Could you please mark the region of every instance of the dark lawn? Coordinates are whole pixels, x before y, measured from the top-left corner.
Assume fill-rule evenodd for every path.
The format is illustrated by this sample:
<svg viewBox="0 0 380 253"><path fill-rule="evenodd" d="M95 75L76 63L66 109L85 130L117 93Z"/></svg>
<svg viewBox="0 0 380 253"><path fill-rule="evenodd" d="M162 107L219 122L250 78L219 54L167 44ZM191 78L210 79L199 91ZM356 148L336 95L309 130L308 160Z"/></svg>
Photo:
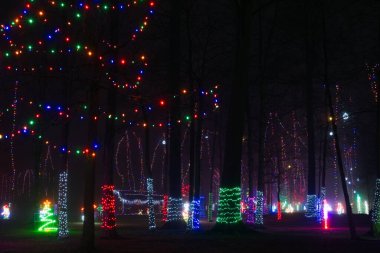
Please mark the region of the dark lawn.
<svg viewBox="0 0 380 253"><path fill-rule="evenodd" d="M147 222L146 217L139 216L125 217L119 220L118 229L120 239L101 239L101 232L98 225L97 230L96 244L97 252L178 252L182 253L191 252L292 252L359 252L363 253L372 252L380 252L380 241L366 235L368 231L368 221L367 216L356 216L355 218L360 239L354 241L350 240L347 228L343 227L345 222L344 216L334 217L331 223L332 228L328 230L321 230L318 225L309 222L305 222L303 217L295 215L289 216L285 215L283 221L279 222L275 221L275 217L266 217L266 228L259 231L254 231L247 233L241 233L225 234L209 231L213 224L206 222L202 222L203 231L196 233L187 233L183 231L165 231L159 230L152 232L145 229ZM81 233L81 223L70 223L70 238L63 240L57 240L56 234L44 234L36 233L31 229L22 228L18 225L8 222L0 221L0 252L79 252Z"/></svg>

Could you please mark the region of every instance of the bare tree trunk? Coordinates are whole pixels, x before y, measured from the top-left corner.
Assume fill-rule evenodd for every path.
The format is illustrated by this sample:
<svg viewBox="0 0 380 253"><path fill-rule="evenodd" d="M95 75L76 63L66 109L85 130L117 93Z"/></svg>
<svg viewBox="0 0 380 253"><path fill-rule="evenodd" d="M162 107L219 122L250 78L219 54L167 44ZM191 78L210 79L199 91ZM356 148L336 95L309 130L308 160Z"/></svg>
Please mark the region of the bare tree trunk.
<svg viewBox="0 0 380 253"><path fill-rule="evenodd" d="M305 25L305 50L306 50L305 54L306 72L305 77L306 85L305 83L306 103L307 131L308 141L308 190L306 208L306 217L310 218L317 216L316 207L317 209L317 204L315 174L316 167L315 162L315 140L314 113L313 84L313 55L314 57L313 50L314 51L312 43L313 38L311 33L312 29L311 20L311 5L309 0L305 5L305 12L306 16Z"/></svg>
<svg viewBox="0 0 380 253"><path fill-rule="evenodd" d="M180 58L181 52L180 48L181 44L181 35L180 31L182 2L181 0L171 0L171 15L170 54L170 92L171 96L170 103L170 139L169 176L169 192L168 215L168 221L164 227L167 228L179 228L183 229L186 225L182 218L182 207L181 184L181 156L180 152L181 148L181 125L176 121L180 120L180 115L181 103L179 94L180 90L180 69L181 62Z"/></svg>
<svg viewBox="0 0 380 253"><path fill-rule="evenodd" d="M241 197L241 168L242 146L242 141L244 129L244 121L247 96L249 79L250 45L251 11L251 7L252 1L248 0L237 0L237 41L235 69L235 77L234 86L231 85L229 107L227 118L225 149L225 153L219 198L219 208L218 212L217 225L227 226L234 225L241 223L240 205Z"/></svg>
<svg viewBox="0 0 380 253"><path fill-rule="evenodd" d="M94 209L93 207L94 203L95 177L96 161L96 157L92 157L92 154L87 154L87 163L85 167L84 183L85 187L84 192L84 218L82 239L81 243L82 245L82 249L86 252L93 252L95 247L94 242ZM91 119L97 115L98 91L98 85L96 81L92 81L90 85L89 94L89 114ZM92 143L96 139L97 133L97 122L94 120L88 120L88 131L87 142Z"/></svg>
<svg viewBox="0 0 380 253"><path fill-rule="evenodd" d="M351 203L350 201L346 183L343 162L341 152L339 139L338 130L336 123L336 116L334 113L332 98L330 88L329 80L327 79L328 75L328 67L329 65L327 47L327 39L325 19L325 7L326 1L324 1L323 12L323 43L325 71L325 85L329 110L329 116L332 127L334 137L335 141L335 148L337 157L337 161L340 174L341 182L345 201L348 221L350 231L351 239L356 239L357 236L353 218Z"/></svg>

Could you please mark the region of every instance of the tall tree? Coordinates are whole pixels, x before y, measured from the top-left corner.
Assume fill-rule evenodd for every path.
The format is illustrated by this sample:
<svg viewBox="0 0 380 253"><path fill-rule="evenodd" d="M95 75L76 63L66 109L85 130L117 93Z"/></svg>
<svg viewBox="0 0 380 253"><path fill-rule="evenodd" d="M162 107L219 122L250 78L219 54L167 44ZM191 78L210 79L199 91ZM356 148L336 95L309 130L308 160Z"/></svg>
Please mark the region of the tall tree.
<svg viewBox="0 0 380 253"><path fill-rule="evenodd" d="M107 90L107 109L111 117L110 119L105 121L104 154L103 160L104 174L104 181L102 187L102 204L103 208L102 219L102 225L103 235L107 237L114 237L117 235L116 226L115 206L114 185L114 178L115 164L114 160L115 154L115 120L112 118L115 117L117 104L117 87L110 86ZM119 12L108 12L109 24L109 40L111 44L118 45L119 43L118 27L119 23ZM113 58L117 58L118 54L118 47L114 46L111 50L111 54ZM113 65L110 70L110 74L114 74L118 71L116 65ZM115 5L117 1L114 0L110 2Z"/></svg>
<svg viewBox="0 0 380 253"><path fill-rule="evenodd" d="M333 132L334 140L334 144L337 158L337 162L340 174L341 183L343 191L346 207L347 218L350 231L351 239L356 239L357 235L356 236L356 231L353 219L353 216L351 204L349 197L344 169L343 161L341 152L340 143L338 132L338 128L336 122L336 116L334 110L330 88L330 81L328 80L328 76L329 62L327 46L327 38L325 16L326 0L323 3L323 36L323 48L324 60L325 82L325 86L328 106L329 112L329 120L331 124Z"/></svg>
<svg viewBox="0 0 380 253"><path fill-rule="evenodd" d="M167 228L184 228L185 224L182 218L182 207L181 184L181 156L180 152L181 148L181 126L179 122L181 110L181 103L179 94L180 90L180 69L181 61L180 57L181 53L181 20L182 0L171 0L170 3L171 7L170 20L171 33L170 34L170 61L169 65L170 75L170 107L170 132L169 151L170 155L169 162L169 192L168 215L168 220L164 227Z"/></svg>
<svg viewBox="0 0 380 253"><path fill-rule="evenodd" d="M314 60L313 47L312 40L313 42L312 29L312 16L311 9L312 11L311 1L306 1L305 4L305 49L305 57L306 69L305 78L306 110L307 126L308 148L308 190L306 208L306 217L316 217L317 214L316 209L317 205L317 201L315 179L315 172L316 168L315 157L315 144L314 109L314 101L313 97L314 93L313 88L313 68Z"/></svg>
<svg viewBox="0 0 380 253"><path fill-rule="evenodd" d="M219 201L219 205L217 221L217 225L235 225L241 221L240 207L241 195L241 168L242 146L242 141L244 129L244 121L248 89L249 77L250 47L251 48L250 40L251 16L251 9L252 1L248 0L236 0L236 25L237 33L236 54L234 76L234 85L230 85L229 100L229 105L227 119L225 145L225 152L223 170L221 177L221 183Z"/></svg>

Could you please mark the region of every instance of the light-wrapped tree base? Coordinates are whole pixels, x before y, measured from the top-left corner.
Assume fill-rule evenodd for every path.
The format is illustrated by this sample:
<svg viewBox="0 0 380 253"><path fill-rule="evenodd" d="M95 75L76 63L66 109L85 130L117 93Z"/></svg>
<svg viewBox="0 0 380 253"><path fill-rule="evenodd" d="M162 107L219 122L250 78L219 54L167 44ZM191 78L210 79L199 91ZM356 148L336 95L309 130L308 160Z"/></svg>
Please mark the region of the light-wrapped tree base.
<svg viewBox="0 0 380 253"><path fill-rule="evenodd" d="M59 174L59 181L58 202L58 237L60 238L64 238L68 237L69 233L68 228L67 205L67 192L68 178L68 174L67 172L63 172Z"/></svg>
<svg viewBox="0 0 380 253"><path fill-rule="evenodd" d="M317 196L315 195L307 195L306 212L305 216L308 218L318 217L317 206Z"/></svg>
<svg viewBox="0 0 380 253"><path fill-rule="evenodd" d="M241 222L242 218L241 217L240 207L241 195L241 191L240 187L236 187L232 188L220 188L219 201L219 207L218 212L217 223L224 224L232 224L236 223Z"/></svg>
<svg viewBox="0 0 380 253"><path fill-rule="evenodd" d="M255 215L255 224L258 225L263 225L264 223L263 215L264 207L264 201L263 192L259 191L258 190L256 194L257 196L257 205Z"/></svg>

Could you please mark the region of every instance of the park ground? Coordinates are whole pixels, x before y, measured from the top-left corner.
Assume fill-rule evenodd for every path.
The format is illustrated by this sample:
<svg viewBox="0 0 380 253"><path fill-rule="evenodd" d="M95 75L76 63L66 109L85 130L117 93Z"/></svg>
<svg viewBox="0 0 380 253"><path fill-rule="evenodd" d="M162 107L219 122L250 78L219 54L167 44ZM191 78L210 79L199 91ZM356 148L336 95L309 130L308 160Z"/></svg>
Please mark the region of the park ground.
<svg viewBox="0 0 380 253"><path fill-rule="evenodd" d="M316 252L320 253L333 252L358 252L363 253L380 252L380 240L369 235L368 216L362 215L354 216L359 239L350 241L350 235L345 223L345 216L338 216L332 217L329 230L323 230L320 225L306 220L302 215L292 214L294 215L284 215L282 221L278 222L274 216L265 217L265 228L252 230L252 232L236 232L227 234L210 230L214 224L206 221L202 221L202 231L196 232L165 230L147 231L147 218L143 216L129 216L120 218L118 222L118 232L119 236L116 240L103 238L98 223L96 227L96 252L167 252L178 252L183 253L192 252L203 253L216 252L220 253L227 252L235 253L244 252L291 252ZM55 234L45 234L37 233L31 228L26 228L9 221L0 221L0 253L13 252L53 252L57 253L64 252L79 252L81 235L81 222L70 223L70 237L59 241ZM163 224L158 222L158 228Z"/></svg>

